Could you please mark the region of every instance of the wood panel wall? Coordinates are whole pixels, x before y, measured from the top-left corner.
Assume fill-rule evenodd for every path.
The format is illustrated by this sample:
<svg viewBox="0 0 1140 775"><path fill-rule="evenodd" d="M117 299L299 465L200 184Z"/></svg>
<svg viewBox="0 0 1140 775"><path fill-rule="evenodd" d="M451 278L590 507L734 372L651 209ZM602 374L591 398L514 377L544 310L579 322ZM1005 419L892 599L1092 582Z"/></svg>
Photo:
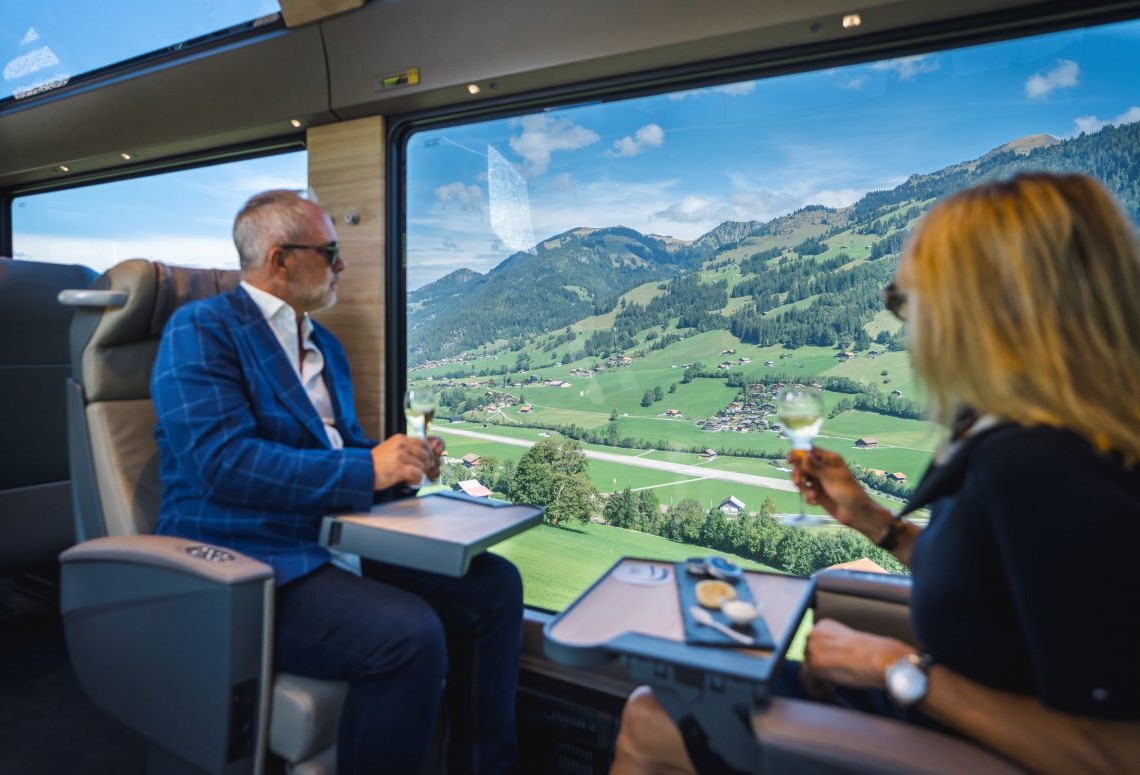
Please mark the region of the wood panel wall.
<svg viewBox="0 0 1140 775"><path fill-rule="evenodd" d="M375 438L384 438L385 282L385 211L386 129L383 117L370 117L356 120L312 128L308 132L308 184L315 192L321 204L333 217L343 257L347 264L338 284L338 304L314 316L337 335L347 352L353 376L357 411L365 432ZM347 222L346 217L354 213L360 220L354 224Z"/></svg>

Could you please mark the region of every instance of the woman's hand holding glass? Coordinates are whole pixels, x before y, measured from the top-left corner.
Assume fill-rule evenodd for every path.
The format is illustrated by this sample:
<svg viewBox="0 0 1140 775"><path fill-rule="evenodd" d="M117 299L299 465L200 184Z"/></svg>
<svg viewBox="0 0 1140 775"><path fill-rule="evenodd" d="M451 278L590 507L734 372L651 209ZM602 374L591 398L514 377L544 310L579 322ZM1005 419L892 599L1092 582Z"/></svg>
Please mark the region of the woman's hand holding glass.
<svg viewBox="0 0 1140 775"><path fill-rule="evenodd" d="M856 480L841 456L833 452L813 447L808 452L792 449L787 458L792 470L792 481L800 490L807 502L821 507L842 524L854 528L867 535L878 535L889 516L889 512L870 497L860 482Z"/></svg>

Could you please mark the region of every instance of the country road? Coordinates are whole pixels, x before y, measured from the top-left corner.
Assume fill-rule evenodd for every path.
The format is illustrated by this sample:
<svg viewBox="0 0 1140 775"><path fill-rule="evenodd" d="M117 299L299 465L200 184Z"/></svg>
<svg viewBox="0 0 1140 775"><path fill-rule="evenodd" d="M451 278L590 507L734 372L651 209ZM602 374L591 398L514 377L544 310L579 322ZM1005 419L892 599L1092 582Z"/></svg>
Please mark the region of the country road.
<svg viewBox="0 0 1140 775"><path fill-rule="evenodd" d="M720 480L792 492L797 491L790 481L777 478L718 470L700 466L645 459L640 457L583 449L587 458L647 468L699 478ZM463 430L450 427L433 426L432 432L445 436L450 434L517 446L532 447L535 442L468 430Z"/></svg>

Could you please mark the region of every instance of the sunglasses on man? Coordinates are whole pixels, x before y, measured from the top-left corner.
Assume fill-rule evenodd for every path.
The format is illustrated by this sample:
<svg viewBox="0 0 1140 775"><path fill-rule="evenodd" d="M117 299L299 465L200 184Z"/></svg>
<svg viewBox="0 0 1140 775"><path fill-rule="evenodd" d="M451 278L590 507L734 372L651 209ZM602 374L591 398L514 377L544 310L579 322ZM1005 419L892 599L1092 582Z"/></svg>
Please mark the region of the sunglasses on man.
<svg viewBox="0 0 1140 775"><path fill-rule="evenodd" d="M311 250L322 254L330 266L334 266L339 259L339 247L338 242L334 241L324 245L287 244L283 244L278 247L288 250Z"/></svg>

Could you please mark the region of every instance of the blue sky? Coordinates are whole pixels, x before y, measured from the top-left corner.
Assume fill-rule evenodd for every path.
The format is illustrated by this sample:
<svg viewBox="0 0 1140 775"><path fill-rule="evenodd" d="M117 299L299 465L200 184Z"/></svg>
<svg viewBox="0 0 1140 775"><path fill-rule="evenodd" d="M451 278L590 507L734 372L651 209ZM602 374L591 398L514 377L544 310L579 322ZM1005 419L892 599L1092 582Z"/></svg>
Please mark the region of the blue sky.
<svg viewBox="0 0 1140 775"><path fill-rule="evenodd" d="M1105 125L1140 120L1140 21L908 58L569 109L419 133L410 139L407 156L408 287L416 288L462 266L484 273L516 251L571 228L624 225L646 232L692 240L726 220L767 220L808 204L846 206L868 191L894 186L909 176L971 159L1011 140L1040 132L1066 138ZM233 215L246 196L268 187L305 185L305 155L301 153L17 200L13 210L15 251L37 259L84 262L99 269L127 256L144 255L190 265L237 263L228 235ZM138 35L176 10L212 20L194 35L276 10L269 0L200 0L196 8L140 2L138 18L129 26ZM34 3L0 3L0 50L10 58L44 42L69 62L75 26L41 17L39 39L26 44L19 7ZM88 1L70 0L48 6L80 14ZM107 45L123 45L118 33L106 37ZM150 50L172 42L164 40L138 49Z"/></svg>
<svg viewBox="0 0 1140 775"><path fill-rule="evenodd" d="M577 227L629 226L643 232L692 240L726 220L767 220L811 203L845 207L870 190L893 187L914 173L928 172L979 156L1011 140L1039 132L1065 138L1112 123L1140 120L1140 23L1130 23L862 65L626 101L573 108L526 117L423 132L410 141L408 157L408 285L412 289L462 266L485 272L525 244ZM491 197L504 160L517 172L515 185L497 187L511 196Z"/></svg>

